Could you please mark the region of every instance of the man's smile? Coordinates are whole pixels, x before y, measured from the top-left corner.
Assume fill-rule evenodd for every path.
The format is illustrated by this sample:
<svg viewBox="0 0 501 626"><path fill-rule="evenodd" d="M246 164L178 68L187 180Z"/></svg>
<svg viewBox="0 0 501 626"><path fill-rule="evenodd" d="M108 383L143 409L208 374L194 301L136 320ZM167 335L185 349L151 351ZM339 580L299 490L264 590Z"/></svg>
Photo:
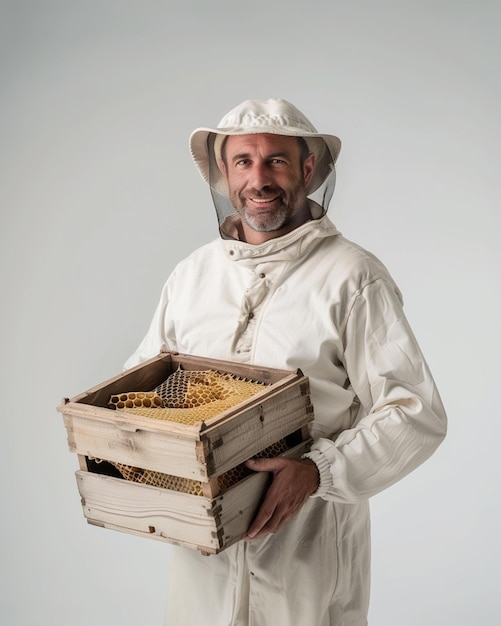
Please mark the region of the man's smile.
<svg viewBox="0 0 501 626"><path fill-rule="evenodd" d="M264 205L273 203L280 199L280 195L276 195L278 196L267 198L257 197L251 197L247 199L254 203Z"/></svg>

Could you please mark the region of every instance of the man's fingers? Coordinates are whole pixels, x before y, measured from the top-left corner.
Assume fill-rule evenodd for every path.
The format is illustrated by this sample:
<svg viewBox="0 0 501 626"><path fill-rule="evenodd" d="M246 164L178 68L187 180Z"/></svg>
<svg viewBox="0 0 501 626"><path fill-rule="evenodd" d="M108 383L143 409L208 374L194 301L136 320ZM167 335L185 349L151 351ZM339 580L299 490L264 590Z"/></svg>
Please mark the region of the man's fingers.
<svg viewBox="0 0 501 626"><path fill-rule="evenodd" d="M283 467L284 460L276 457L272 458L258 458L250 459L244 463L248 468L254 471L262 471L275 472L279 470Z"/></svg>
<svg viewBox="0 0 501 626"><path fill-rule="evenodd" d="M247 467L255 471L264 471L273 473L273 480L267 491L263 502L255 518L249 528L247 534L247 539L254 539L268 534L277 532L283 524L293 517L302 506L307 498L315 491L318 485L318 472L315 464L309 461L292 461L277 457L268 459L254 459L246 462Z"/></svg>
<svg viewBox="0 0 501 626"><path fill-rule="evenodd" d="M273 495L273 491L269 489L259 511L248 530L247 535L248 539L258 538L263 535L277 532L280 526L280 521L278 517L276 509L277 503ZM276 458L258 458L251 459L245 463L248 468L258 472L276 472L282 467L281 463L282 459Z"/></svg>
<svg viewBox="0 0 501 626"><path fill-rule="evenodd" d="M254 539L267 534L272 534L277 532L283 522L282 516L277 509L271 498L265 498L265 499L257 515L248 530L247 535L247 539Z"/></svg>

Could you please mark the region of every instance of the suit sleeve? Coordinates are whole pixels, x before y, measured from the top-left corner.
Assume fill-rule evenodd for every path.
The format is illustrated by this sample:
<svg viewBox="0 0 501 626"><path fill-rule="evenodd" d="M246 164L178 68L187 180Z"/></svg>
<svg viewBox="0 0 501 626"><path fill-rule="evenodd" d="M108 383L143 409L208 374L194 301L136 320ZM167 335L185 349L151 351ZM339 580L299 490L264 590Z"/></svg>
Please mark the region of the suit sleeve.
<svg viewBox="0 0 501 626"><path fill-rule="evenodd" d="M320 486L314 495L335 501L353 503L368 499L404 477L431 456L445 436L447 418L435 383L402 309L402 304L396 289L386 280L379 278L369 282L353 298L345 324L343 362L352 387L360 402L359 414L352 428L342 432L333 440L322 438L315 441L308 456L317 464L320 476Z"/></svg>

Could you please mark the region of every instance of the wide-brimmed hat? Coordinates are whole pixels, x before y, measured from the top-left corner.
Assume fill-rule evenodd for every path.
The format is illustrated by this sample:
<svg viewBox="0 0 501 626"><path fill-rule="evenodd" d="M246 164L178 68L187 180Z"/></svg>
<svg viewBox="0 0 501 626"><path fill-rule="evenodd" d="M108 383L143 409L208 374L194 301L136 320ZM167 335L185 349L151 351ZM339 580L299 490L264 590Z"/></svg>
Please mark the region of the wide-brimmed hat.
<svg viewBox="0 0 501 626"><path fill-rule="evenodd" d="M193 158L204 180L222 194L227 195L226 181L219 167L214 167L214 163L219 155L214 155L214 143L220 146L222 137L232 135L271 134L300 137L304 138L311 152L315 153L315 166L313 175L306 191L309 195L319 188L334 168L341 146L341 140L333 135L319 133L301 111L284 99L269 99L267 100L247 100L233 109L223 117L216 128L198 128L190 135L190 147Z"/></svg>

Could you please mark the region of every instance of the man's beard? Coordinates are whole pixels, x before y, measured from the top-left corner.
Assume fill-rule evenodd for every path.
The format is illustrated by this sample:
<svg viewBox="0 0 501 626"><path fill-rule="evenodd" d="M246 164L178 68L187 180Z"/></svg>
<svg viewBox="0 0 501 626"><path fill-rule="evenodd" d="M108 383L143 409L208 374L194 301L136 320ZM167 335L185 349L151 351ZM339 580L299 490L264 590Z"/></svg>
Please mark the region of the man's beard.
<svg viewBox="0 0 501 626"><path fill-rule="evenodd" d="M286 226L300 211L301 207L306 206L307 200L304 194L304 185L297 185L299 186L290 193L288 198L284 196L282 190L268 190L266 192L256 192L251 194L250 197L263 199L272 198L279 196L279 204L275 207L261 212L254 207L249 208L246 203L246 197L242 197L234 198L234 202L238 199L238 211L243 222L251 229L258 232L272 232L280 230Z"/></svg>
<svg viewBox="0 0 501 626"><path fill-rule="evenodd" d="M260 215L251 214L244 205L240 212L242 220L252 229L259 232L271 232L279 230L285 226L291 216L290 217L288 206L283 205L271 212Z"/></svg>

